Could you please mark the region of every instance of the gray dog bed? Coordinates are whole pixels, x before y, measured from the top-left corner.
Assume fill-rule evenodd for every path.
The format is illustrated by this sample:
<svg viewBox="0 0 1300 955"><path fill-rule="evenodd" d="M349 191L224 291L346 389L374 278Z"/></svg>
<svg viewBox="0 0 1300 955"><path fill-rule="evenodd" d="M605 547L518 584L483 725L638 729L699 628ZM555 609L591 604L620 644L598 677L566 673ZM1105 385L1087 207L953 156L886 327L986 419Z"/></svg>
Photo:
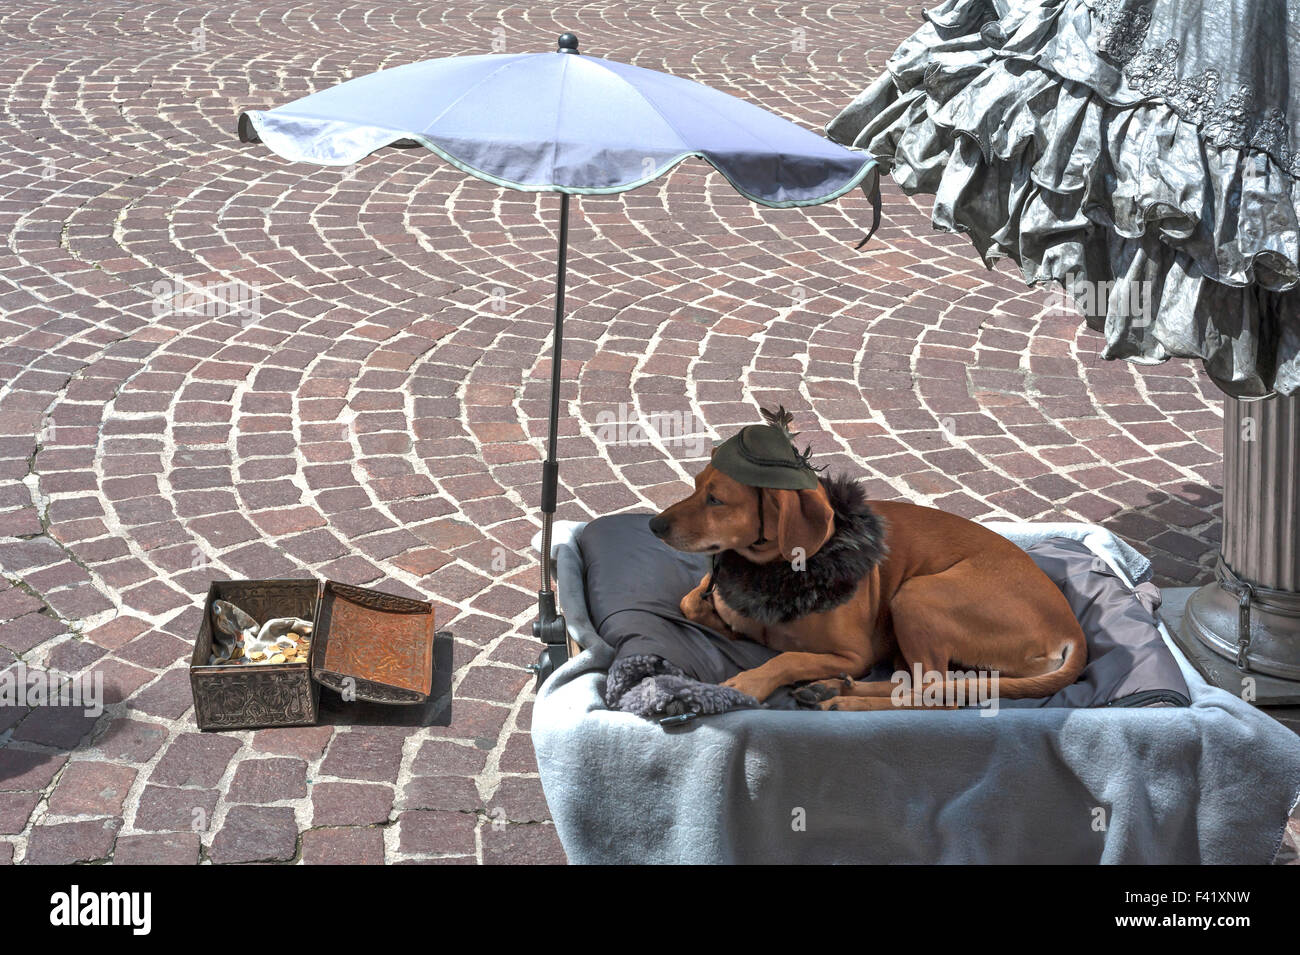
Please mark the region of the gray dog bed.
<svg viewBox="0 0 1300 955"><path fill-rule="evenodd" d="M732 640L683 618L676 601L697 584L710 565L707 556L686 554L668 548L648 530L647 515L627 514L600 518L586 525L578 542L585 572L587 611L601 639L615 649L604 694L609 707L649 718L695 713L707 716L756 703L717 684L776 655L768 648L747 640ZM1176 660L1166 646L1153 613L1160 591L1146 583L1135 591L1081 541L1063 537L1037 541L1025 550L1063 592L1084 629L1089 649L1089 665L1080 681L1049 698L998 702L1001 707L1063 706L1067 707L1189 705L1189 693ZM787 688L766 702L769 708L796 708L795 699ZM867 678L888 681L893 667L885 663Z"/></svg>
<svg viewBox="0 0 1300 955"><path fill-rule="evenodd" d="M664 639L683 638L690 654L676 658L683 679L753 665L743 642L710 643L707 631L677 631L680 582L656 577L661 558L628 536L605 553L604 530L632 531L640 517L605 518L628 526L558 524L554 545L559 595L571 634L586 650L551 676L535 704L532 731L543 786L563 846L572 862L1170 862L1265 863L1274 859L1300 785L1300 739L1238 698L1207 685L1177 652L1135 588L1150 574L1146 560L1102 528L1083 524L989 524L1032 554L1066 592L1090 636L1090 666L1082 681L1047 701L1003 701L996 716L983 709L850 713L752 707L697 718L675 728L606 706L607 672L620 656L651 657ZM1159 635L1163 646L1121 636L1138 622ZM693 587L704 570L683 564L683 581ZM601 577L608 572L624 590L616 597Z"/></svg>

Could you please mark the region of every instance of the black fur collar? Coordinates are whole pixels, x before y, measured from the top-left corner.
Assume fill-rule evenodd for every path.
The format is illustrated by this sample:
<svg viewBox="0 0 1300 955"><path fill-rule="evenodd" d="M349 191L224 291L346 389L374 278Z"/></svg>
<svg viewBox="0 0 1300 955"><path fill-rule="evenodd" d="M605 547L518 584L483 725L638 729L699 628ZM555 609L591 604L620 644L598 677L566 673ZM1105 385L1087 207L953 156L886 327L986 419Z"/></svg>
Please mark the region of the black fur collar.
<svg viewBox="0 0 1300 955"><path fill-rule="evenodd" d="M833 608L847 601L857 587L886 554L884 522L868 507L865 492L856 480L841 476L821 479L834 511L836 528L828 542L797 571L789 563L781 558L766 564L755 564L732 550L722 553L714 564L713 585L728 606L745 617L767 624L782 623Z"/></svg>

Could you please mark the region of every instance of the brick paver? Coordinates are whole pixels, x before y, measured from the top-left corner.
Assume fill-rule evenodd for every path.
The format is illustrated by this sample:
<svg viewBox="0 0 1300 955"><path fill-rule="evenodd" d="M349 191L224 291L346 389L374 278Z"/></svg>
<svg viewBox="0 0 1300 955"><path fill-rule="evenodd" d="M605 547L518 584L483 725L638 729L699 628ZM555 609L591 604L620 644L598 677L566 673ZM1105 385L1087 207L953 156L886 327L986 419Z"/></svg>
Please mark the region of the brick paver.
<svg viewBox="0 0 1300 955"><path fill-rule="evenodd" d="M853 96L917 22L917 3L766 5L697 3L525 5L236 1L221 5L12 1L0 23L0 223L0 663L103 676L107 709L94 719L53 707L0 707L0 861L552 862L564 857L547 816L528 739L535 518L546 404L557 198L499 191L417 151L388 151L345 171L287 164L233 135L238 110L271 106L351 76L434 55L551 49L558 32L578 32L585 50L701 80L818 127ZM789 406L822 463L864 474L874 496L931 503L967 516L1100 521L1151 554L1163 583L1204 578L1218 535L1221 403L1197 367L1181 361L1150 369L1098 361L1099 338L1008 269L983 270L963 239L932 232L927 206L885 186L885 224L866 253L851 250L870 214L861 194L811 211L756 209L700 164L685 164L665 180L620 197L577 199L571 231L561 519L663 506L695 469L690 443L606 441L600 416L694 415L716 436L755 419L755 401ZM440 622L455 634L451 725L414 730L363 725L197 734L185 666L210 578L320 575L436 600ZM260 314L251 319L173 298L191 283L255 284Z"/></svg>

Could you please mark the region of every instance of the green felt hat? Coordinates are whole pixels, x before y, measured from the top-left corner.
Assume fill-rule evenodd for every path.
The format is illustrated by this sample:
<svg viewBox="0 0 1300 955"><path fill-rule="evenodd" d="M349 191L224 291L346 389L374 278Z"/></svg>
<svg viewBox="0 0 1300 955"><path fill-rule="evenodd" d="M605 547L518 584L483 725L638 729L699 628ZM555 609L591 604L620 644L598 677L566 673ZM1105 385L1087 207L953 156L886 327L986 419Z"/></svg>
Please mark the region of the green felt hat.
<svg viewBox="0 0 1300 955"><path fill-rule="evenodd" d="M761 409L770 423L748 426L717 447L711 461L712 466L733 479L747 486L796 490L814 489L819 483L817 472L808 461L809 451L798 452L786 427L793 416L782 407L775 413Z"/></svg>

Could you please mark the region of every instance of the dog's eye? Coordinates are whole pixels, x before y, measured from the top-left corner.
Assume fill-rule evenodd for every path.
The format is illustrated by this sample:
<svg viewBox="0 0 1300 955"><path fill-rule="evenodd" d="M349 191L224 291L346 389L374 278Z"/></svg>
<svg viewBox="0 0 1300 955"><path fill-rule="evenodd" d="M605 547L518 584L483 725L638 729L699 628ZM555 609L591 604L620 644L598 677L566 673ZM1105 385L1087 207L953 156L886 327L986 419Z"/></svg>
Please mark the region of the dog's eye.
<svg viewBox="0 0 1300 955"><path fill-rule="evenodd" d="M719 500L711 494L708 494L706 498L706 503L709 505L721 505L723 502Z"/></svg>

